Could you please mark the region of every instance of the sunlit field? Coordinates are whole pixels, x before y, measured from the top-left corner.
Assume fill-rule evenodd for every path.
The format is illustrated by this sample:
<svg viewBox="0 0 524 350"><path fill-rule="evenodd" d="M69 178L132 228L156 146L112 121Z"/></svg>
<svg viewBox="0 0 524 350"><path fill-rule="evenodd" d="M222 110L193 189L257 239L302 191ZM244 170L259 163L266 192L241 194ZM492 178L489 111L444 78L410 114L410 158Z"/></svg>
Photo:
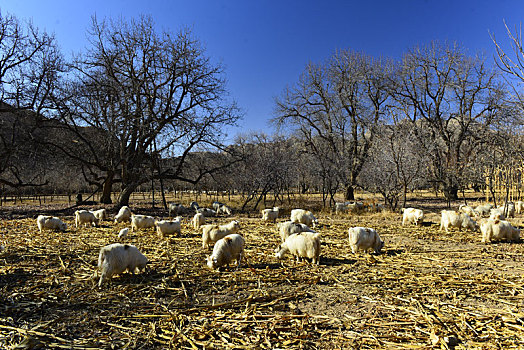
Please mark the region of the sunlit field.
<svg viewBox="0 0 524 350"><path fill-rule="evenodd" d="M322 240L320 265L313 265L305 261L297 262L289 255L279 262L273 255L280 242L276 225L262 222L258 212L235 213L230 217L216 217L209 221L223 224L237 218L241 223L240 233L246 240L245 256L239 269L233 266L216 271L208 269L204 261L212 249L202 249L201 236L190 224L191 215L184 216L181 235L162 238L152 229L131 232L119 241L117 233L129 224L114 224L112 220L117 210L110 209L110 219L98 227L74 227L73 209L60 212L51 212L68 206L67 198L39 207L28 199L21 204L1 206L0 242L0 348L40 349L49 348L85 349L115 348L158 349L244 348L283 349L419 348L470 349L503 349L524 347L524 255L524 245L520 243L481 243L481 233L453 229L448 233L439 231L441 209L445 207L444 201L414 194L421 200L409 203L425 209L424 223L419 226L401 226L401 214L394 212L336 214L321 208L320 197L303 197L282 205L285 214L278 222L289 220L289 210L298 207L313 209L319 220ZM118 274L99 289L94 275L100 247L115 242L129 243L138 247L150 260L145 272ZM381 254L352 254L348 244L347 229L354 226L374 227L386 243ZM50 231L38 232L35 216L48 211L63 218L69 226L65 233ZM132 199L131 207L134 212L167 217L159 201L152 210L150 195L137 194ZM217 197L237 210L241 203L239 198ZM209 206L216 197L203 196L197 199L202 206ZM508 219L514 226L523 227L523 215ZM178 201L187 206L193 198L168 197L168 201Z"/></svg>

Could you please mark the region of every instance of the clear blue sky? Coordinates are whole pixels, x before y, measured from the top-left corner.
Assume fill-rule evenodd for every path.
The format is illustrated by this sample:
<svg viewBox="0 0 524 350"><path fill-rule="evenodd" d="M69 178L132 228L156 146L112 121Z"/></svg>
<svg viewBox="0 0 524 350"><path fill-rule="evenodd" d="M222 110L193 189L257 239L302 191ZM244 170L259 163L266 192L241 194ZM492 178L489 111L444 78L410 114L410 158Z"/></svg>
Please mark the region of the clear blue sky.
<svg viewBox="0 0 524 350"><path fill-rule="evenodd" d="M176 31L183 26L192 28L193 33L204 43L210 58L225 65L229 92L246 114L239 129L231 132L263 131L271 134L268 121L272 116L274 97L280 94L286 85L295 83L308 62L322 62L338 49L351 49L375 56L398 58L411 47L435 40L458 41L472 53L483 50L491 60L494 50L488 31L494 32L498 40L508 44L503 19L512 28L524 19L524 0L405 0L319 1L300 0L292 1L233 0L229 1L204 0L110 0L102 1L2 0L0 9L23 19L31 18L38 27L53 33L65 54L81 50L86 43L86 32L93 14L100 18L121 16L129 18L149 13L160 28Z"/></svg>

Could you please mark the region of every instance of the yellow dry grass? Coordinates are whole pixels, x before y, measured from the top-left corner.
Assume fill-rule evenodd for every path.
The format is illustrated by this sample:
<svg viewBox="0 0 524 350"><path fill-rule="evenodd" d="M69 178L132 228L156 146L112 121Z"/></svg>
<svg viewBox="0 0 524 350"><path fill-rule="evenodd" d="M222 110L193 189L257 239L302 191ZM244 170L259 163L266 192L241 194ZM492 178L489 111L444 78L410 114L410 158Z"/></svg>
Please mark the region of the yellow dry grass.
<svg viewBox="0 0 524 350"><path fill-rule="evenodd" d="M237 270L210 271L205 265L205 258L209 251L202 249L200 235L191 228L187 218L180 237L159 238L152 229L132 233L123 241L136 245L150 260L147 271L139 275L121 274L99 290L93 277L100 247L117 241L117 232L127 225L107 222L101 227L75 228L71 217L65 219L71 227L66 233L48 231L39 235L34 219L4 220L0 222L0 244L6 247L0 254L0 348L11 348L18 344L30 348L98 349L102 348L181 349L238 349L245 348L278 349L421 348L490 349L524 348L524 265L524 245L516 243L480 244L480 233L453 231L448 234L438 231L438 214L429 214L426 225L402 227L400 215L389 213L354 215L334 215L324 211L319 217L323 242L321 264L296 263L290 256L279 263L272 252L280 243L274 225L262 223L260 219L240 216L241 232L247 243L244 264ZM353 226L375 227L386 243L382 255L351 254L347 244L347 229ZM232 218L219 218L217 222L224 223Z"/></svg>

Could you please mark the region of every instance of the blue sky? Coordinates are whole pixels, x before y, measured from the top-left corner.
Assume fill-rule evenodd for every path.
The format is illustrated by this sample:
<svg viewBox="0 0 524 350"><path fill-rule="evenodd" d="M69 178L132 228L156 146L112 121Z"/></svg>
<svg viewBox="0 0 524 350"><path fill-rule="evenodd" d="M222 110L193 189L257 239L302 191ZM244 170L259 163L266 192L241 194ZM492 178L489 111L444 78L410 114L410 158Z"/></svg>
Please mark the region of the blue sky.
<svg viewBox="0 0 524 350"><path fill-rule="evenodd" d="M204 44L210 57L224 65L231 95L245 112L245 116L239 128L229 133L256 131L272 132L267 121L272 117L274 99L287 85L295 83L308 62L322 62L339 49L351 49L375 56L398 58L411 47L437 40L458 41L472 54L482 50L491 62L494 49L488 31L495 33L498 40L509 46L503 20L512 28L524 19L524 1L518 0L454 0L431 1L427 0L301 1L209 0L157 0L141 1L131 0L81 1L3 0L0 9L23 19L31 18L38 27L53 33L65 54L82 50L86 44L86 30L94 13L98 18L115 17L133 18L143 14L151 15L160 28L176 31L183 27L189 27Z"/></svg>

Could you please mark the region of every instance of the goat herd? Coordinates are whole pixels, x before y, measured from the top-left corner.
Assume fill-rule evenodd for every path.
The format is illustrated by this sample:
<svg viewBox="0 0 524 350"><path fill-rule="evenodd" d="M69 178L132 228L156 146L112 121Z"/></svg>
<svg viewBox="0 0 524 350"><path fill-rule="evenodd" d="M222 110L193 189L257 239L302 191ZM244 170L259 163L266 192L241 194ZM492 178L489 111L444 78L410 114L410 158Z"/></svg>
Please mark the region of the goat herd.
<svg viewBox="0 0 524 350"><path fill-rule="evenodd" d="M177 203L169 204L169 217L193 213L192 226L202 232L202 245L204 249L214 244L212 253L207 259L208 268L216 269L236 261L236 267L240 266L245 244L244 238L237 233L240 229L240 221L234 220L224 225L206 224L206 218L220 214L228 216L232 214L231 207L219 202L213 202L213 208L200 208L196 202L191 202L189 209ZM440 230L445 229L447 233L450 227L475 231L480 227L482 242L487 243L496 240L519 241L521 231L504 220L506 216L511 217L524 210L524 202L509 203L496 209L490 204L483 204L473 208L462 204L458 211L442 210ZM292 209L289 221L279 222L277 226L282 242L275 251L275 256L280 259L288 252L298 260L308 258L315 264L319 264L321 247L320 234L313 230L318 224L317 218L309 211L302 209ZM100 272L99 287L108 279L127 270L134 274L136 269L144 269L148 260L135 246L128 244L114 243L100 248L98 263L98 270L94 276ZM157 220L151 216L133 214L129 207L123 206L114 219L114 223L131 222L131 228L123 228L117 236L123 240L130 230L156 228L158 234L163 237L181 233L182 215L170 220ZM379 255L385 243L373 228L353 227L348 230L349 244L352 252L373 250ZM86 225L97 225L108 218L105 208L96 211L80 210L75 212L75 226ZM37 219L37 225L40 231L44 229L67 231L67 225L60 218L41 215ZM424 219L423 210L414 208L403 208L402 225L411 224L420 225ZM280 208L262 209L262 221L275 223L280 213ZM337 203L335 207L337 212L346 211L352 207L359 208L357 204Z"/></svg>

